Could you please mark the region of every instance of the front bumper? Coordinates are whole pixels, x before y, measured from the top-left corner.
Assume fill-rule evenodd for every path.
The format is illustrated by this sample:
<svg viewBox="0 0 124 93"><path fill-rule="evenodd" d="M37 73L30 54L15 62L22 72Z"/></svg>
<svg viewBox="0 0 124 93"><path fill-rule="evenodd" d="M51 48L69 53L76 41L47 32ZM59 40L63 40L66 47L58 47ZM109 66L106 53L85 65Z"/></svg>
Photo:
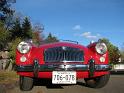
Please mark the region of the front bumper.
<svg viewBox="0 0 124 93"><path fill-rule="evenodd" d="M89 64L85 65L87 64L41 64L43 65L39 64L38 60L34 60L34 64L32 65L25 65L27 66L17 65L16 67L16 71L19 72L32 72L34 73L34 77L38 77L38 73L41 72L45 72L60 71L81 71L79 72L88 71L89 73L89 77L93 77L95 72L98 71L107 71L111 70L111 65L96 65L93 59L92 58L89 62Z"/></svg>
<svg viewBox="0 0 124 93"><path fill-rule="evenodd" d="M84 73L87 72L88 74L89 72L88 77L93 77L97 75L94 73L98 72L100 73L99 76L101 75L105 75L100 72L105 72L110 70L111 68L111 66L109 65L91 65L93 64L87 65L82 65L84 64L77 65L73 64L69 65L71 64L67 65L61 64L62 65L57 64L59 65L40 65L36 63L34 65L20 66L16 66L16 71L19 72L33 72L33 77L37 78L39 75L39 73L44 73L44 72L48 73L46 72L59 71L72 71L81 72L82 74L78 74L78 78L79 77Z"/></svg>
<svg viewBox="0 0 124 93"><path fill-rule="evenodd" d="M55 71L89 71L90 70L90 66L88 65L78 65L73 64L69 65L38 65L37 67L33 65L29 65L23 66L19 65L18 67L16 64L16 71L21 72L32 72L37 69L39 72ZM106 71L111 70L111 66L109 65L95 65L94 68L95 71Z"/></svg>

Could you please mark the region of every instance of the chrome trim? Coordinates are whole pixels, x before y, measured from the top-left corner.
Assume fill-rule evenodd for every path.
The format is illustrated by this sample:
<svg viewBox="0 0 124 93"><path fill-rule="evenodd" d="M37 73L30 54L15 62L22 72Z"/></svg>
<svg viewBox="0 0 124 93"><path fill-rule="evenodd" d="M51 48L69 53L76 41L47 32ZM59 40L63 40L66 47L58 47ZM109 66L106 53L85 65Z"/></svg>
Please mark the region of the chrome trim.
<svg viewBox="0 0 124 93"><path fill-rule="evenodd" d="M111 69L111 65L95 65L95 70L110 70Z"/></svg>
<svg viewBox="0 0 124 93"><path fill-rule="evenodd" d="M82 65L84 64L78 65L73 64L69 65L67 65L61 64L63 65L58 64L60 65L38 65L38 69L39 73L41 71L45 72L48 71L89 71L89 65ZM16 66L16 71L18 71L27 72L25 71L31 72L35 70L33 65L28 65L26 66ZM107 71L111 70L111 65L95 65L95 70L93 71Z"/></svg>
<svg viewBox="0 0 124 93"><path fill-rule="evenodd" d="M81 68L90 67L88 65L59 65L60 68Z"/></svg>
<svg viewBox="0 0 124 93"><path fill-rule="evenodd" d="M88 65L78 65L72 64L70 65L62 64L60 65L47 65L46 69L49 70L51 69L57 71L61 71L62 70L63 71L65 70L68 71L66 70L71 71L82 70L80 71L88 70Z"/></svg>
<svg viewBox="0 0 124 93"><path fill-rule="evenodd" d="M83 61L67 61L65 60L60 62L66 62L64 63L69 62L85 62Z"/></svg>

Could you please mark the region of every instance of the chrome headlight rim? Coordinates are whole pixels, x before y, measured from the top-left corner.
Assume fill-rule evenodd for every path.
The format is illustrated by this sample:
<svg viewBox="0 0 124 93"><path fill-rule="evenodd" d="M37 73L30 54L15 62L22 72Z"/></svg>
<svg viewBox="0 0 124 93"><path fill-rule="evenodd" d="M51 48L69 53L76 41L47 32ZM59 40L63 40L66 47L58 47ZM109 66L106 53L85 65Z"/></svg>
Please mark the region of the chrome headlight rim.
<svg viewBox="0 0 124 93"><path fill-rule="evenodd" d="M106 53L107 52L107 48L106 44L102 42L103 43L97 43L95 47L97 53L102 55Z"/></svg>
<svg viewBox="0 0 124 93"><path fill-rule="evenodd" d="M17 49L21 54L25 54L29 52L31 48L31 46L28 42L24 41L23 41L19 43L17 47Z"/></svg>

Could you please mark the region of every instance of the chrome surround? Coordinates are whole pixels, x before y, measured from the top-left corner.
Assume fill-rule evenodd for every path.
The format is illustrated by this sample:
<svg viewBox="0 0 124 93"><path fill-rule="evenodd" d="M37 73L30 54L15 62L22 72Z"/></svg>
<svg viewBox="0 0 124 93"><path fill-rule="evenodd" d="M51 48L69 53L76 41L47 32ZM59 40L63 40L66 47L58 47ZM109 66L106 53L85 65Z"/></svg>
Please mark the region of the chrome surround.
<svg viewBox="0 0 124 93"><path fill-rule="evenodd" d="M31 47L30 43L23 41L19 43L17 47L17 49L21 54L25 54L29 52L31 48ZM26 47L27 48L24 48L24 44Z"/></svg>
<svg viewBox="0 0 124 93"><path fill-rule="evenodd" d="M45 63L48 62L52 62L50 63L55 62L83 62L84 60L84 51L79 49L80 48L76 48L67 46L57 46L59 47L54 47L45 49L44 52L44 59Z"/></svg>
<svg viewBox="0 0 124 93"><path fill-rule="evenodd" d="M100 43L102 42L98 43L97 43L95 47L97 53L102 54L102 55L106 53L107 49L107 47L105 43ZM104 46L104 52L103 50L102 48L101 50L99 46Z"/></svg>

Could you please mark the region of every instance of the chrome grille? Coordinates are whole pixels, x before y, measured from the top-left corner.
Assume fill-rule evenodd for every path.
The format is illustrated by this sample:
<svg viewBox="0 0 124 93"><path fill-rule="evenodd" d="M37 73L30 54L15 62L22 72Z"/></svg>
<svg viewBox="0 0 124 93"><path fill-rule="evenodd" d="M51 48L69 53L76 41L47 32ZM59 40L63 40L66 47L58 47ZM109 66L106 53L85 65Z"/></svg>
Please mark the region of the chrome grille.
<svg viewBox="0 0 124 93"><path fill-rule="evenodd" d="M84 56L83 58L84 54L83 51L77 48L69 47L61 46L63 47L59 47L49 48L44 51L44 61L47 62L65 62L63 61L68 62L83 62L84 60Z"/></svg>

